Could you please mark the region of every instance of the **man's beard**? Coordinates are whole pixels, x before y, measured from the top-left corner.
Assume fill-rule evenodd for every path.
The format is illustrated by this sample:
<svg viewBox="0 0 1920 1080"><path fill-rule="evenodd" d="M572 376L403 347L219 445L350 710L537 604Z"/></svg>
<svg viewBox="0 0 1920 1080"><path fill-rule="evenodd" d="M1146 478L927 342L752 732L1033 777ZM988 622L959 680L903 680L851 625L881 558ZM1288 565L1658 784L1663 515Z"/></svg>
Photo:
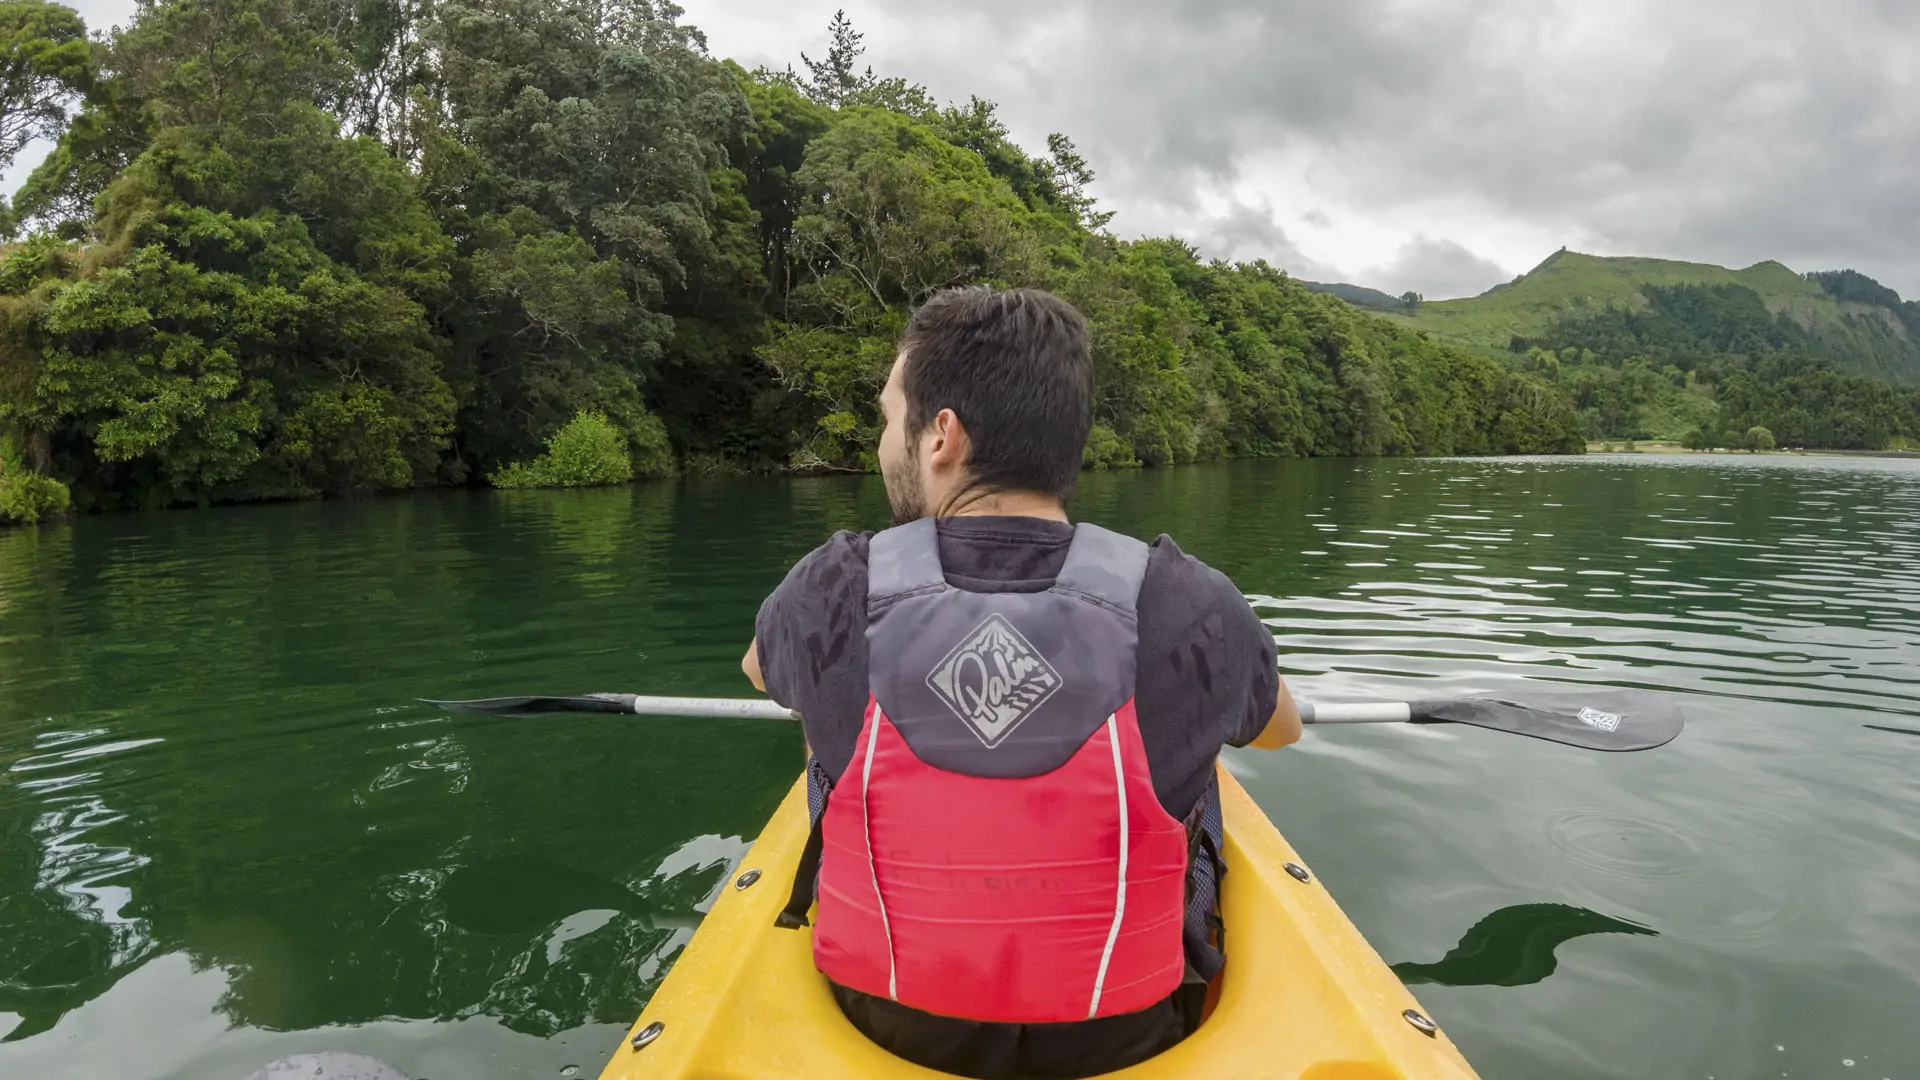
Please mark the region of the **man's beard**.
<svg viewBox="0 0 1920 1080"><path fill-rule="evenodd" d="M924 490L918 470L917 448L911 448L895 470L882 466L883 481L893 512L893 524L898 527L928 516Z"/></svg>

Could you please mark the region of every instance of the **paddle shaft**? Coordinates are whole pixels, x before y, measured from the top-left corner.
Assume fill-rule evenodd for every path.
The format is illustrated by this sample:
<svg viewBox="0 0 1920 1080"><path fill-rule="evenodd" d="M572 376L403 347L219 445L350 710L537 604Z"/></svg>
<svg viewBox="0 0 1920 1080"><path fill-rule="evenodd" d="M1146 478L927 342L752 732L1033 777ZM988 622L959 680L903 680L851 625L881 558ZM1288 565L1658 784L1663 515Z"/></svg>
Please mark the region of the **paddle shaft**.
<svg viewBox="0 0 1920 1080"><path fill-rule="evenodd" d="M798 719L792 711L770 700L758 699L732 699L635 695L632 712L639 715L792 720Z"/></svg>
<svg viewBox="0 0 1920 1080"><path fill-rule="evenodd" d="M1303 724L1316 724L1402 723L1412 721L1415 713L1415 704L1406 702L1381 702L1377 703L1340 703L1320 705L1301 703L1297 705Z"/></svg>
<svg viewBox="0 0 1920 1080"><path fill-rule="evenodd" d="M772 719L795 719L792 712L772 701L755 699L729 699L636 695L630 710L637 715ZM1414 706L1406 702L1379 702L1316 705L1302 704L1300 708L1303 723L1324 724L1386 723L1409 722L1413 718Z"/></svg>
<svg viewBox="0 0 1920 1080"><path fill-rule="evenodd" d="M1453 723L1518 734L1587 749L1614 752L1643 750L1665 745L1679 734L1685 722L1679 709L1662 695L1600 687L1527 688L1527 704L1490 696L1399 702L1300 704L1302 722L1317 725L1338 724ZM505 717L577 713L794 720L792 711L765 699L722 699L601 693L563 696L527 696L427 703L455 710Z"/></svg>

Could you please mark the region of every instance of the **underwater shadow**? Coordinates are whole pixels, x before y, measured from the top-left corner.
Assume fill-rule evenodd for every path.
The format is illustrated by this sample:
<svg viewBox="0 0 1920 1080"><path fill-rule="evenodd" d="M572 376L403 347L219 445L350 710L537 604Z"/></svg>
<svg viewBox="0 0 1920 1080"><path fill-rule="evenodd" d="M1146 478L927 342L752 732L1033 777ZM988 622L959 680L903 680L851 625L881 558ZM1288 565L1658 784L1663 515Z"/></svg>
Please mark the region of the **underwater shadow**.
<svg viewBox="0 0 1920 1080"><path fill-rule="evenodd" d="M1657 936L1655 930L1568 905L1545 903L1514 906L1497 910L1476 923L1442 959L1432 964L1400 963L1391 968L1407 984L1434 984L1446 986L1519 986L1537 983L1552 975L1558 966L1555 951L1561 943L1583 936L1608 933Z"/></svg>

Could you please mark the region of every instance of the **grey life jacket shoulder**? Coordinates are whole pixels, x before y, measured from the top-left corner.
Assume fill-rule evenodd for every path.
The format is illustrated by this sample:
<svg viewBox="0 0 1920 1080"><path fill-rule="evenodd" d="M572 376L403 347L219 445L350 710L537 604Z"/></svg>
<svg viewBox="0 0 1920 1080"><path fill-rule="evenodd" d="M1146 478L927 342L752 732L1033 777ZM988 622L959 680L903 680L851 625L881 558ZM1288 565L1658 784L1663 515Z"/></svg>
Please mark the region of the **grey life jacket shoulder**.
<svg viewBox="0 0 1920 1080"><path fill-rule="evenodd" d="M924 519L876 534L870 542L868 594L869 681L873 697L919 759L935 767L980 777L1027 777L1049 772L1065 763L1108 718L1134 697L1138 633L1136 608L1149 556L1147 544L1092 524L1077 523L1064 565L1052 587L1038 592L977 593L952 587L944 578L934 519Z"/></svg>

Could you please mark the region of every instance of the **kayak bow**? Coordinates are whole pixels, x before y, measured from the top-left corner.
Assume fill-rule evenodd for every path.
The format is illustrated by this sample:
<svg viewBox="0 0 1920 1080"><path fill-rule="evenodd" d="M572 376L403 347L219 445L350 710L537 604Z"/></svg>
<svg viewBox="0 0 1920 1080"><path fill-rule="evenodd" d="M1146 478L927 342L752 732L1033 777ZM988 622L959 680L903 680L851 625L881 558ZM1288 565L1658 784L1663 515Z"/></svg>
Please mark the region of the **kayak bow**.
<svg viewBox="0 0 1920 1080"><path fill-rule="evenodd" d="M1219 772L1226 833L1222 902L1228 960L1215 1009L1195 1034L1159 1057L1110 1075L1117 1080L1470 1080L1476 1075L1237 782L1223 769ZM605 1069L600 1080L779 1080L808 1077L932 1080L943 1075L902 1061L869 1042L843 1017L812 960L810 932L774 928L808 832L804 778L790 791Z"/></svg>

